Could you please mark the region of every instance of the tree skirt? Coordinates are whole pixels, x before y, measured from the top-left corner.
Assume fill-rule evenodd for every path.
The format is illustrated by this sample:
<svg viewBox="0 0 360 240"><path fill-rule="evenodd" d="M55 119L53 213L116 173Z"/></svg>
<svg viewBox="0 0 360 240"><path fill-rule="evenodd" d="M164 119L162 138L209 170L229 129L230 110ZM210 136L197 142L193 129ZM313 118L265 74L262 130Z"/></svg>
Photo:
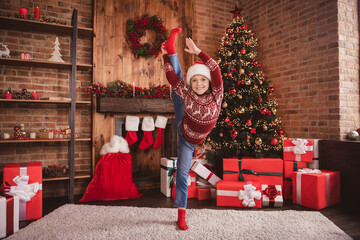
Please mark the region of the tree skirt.
<svg viewBox="0 0 360 240"><path fill-rule="evenodd" d="M296 211L292 210L266 211L223 210L201 209L187 209L188 231L181 231L176 227L177 209L173 208L148 208L113 206L79 205L67 204L31 224L12 235L7 239L82 239L187 239L289 239L338 239L352 239L333 223L320 213L315 211Z"/></svg>

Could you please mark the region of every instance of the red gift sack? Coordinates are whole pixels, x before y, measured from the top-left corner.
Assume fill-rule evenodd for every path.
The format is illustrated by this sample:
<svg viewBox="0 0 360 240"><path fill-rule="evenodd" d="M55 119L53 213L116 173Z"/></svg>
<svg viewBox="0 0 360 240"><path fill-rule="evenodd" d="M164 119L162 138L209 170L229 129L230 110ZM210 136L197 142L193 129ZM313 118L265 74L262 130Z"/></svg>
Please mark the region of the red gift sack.
<svg viewBox="0 0 360 240"><path fill-rule="evenodd" d="M133 198L137 198L143 195L138 192L137 186L133 182L132 169L132 165L131 154L118 152L120 153L111 153L103 155L99 160L96 167L94 176L92 180L88 186L85 193L80 202L94 201L101 200L113 200Z"/></svg>

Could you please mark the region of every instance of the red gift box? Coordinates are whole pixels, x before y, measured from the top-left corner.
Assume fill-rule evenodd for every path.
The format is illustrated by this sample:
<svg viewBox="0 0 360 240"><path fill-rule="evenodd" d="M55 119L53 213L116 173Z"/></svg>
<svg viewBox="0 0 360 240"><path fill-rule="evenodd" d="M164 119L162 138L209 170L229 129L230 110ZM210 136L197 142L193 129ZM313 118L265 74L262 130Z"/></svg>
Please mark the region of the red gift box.
<svg viewBox="0 0 360 240"><path fill-rule="evenodd" d="M196 180L196 173L192 171L189 171L188 186L188 198L195 198L197 197ZM176 173L174 173L174 180L172 192L172 198L175 199L176 189Z"/></svg>
<svg viewBox="0 0 360 240"><path fill-rule="evenodd" d="M249 181L258 182L263 184L276 185L283 185L283 160L279 158L263 158L259 159L253 158L246 157L242 158L227 158L223 159L223 181ZM241 168L241 175L239 169L239 168Z"/></svg>
<svg viewBox="0 0 360 240"><path fill-rule="evenodd" d="M340 173L336 171L304 169L300 169L298 172L294 172L292 176L293 198L293 202L310 208L317 209L321 209L325 208L329 206L340 204Z"/></svg>
<svg viewBox="0 0 360 240"><path fill-rule="evenodd" d="M283 156L284 161L295 161L308 162L312 162L313 156L313 143L311 140L299 139L285 139L284 141Z"/></svg>
<svg viewBox="0 0 360 240"><path fill-rule="evenodd" d="M262 208L261 195L261 184L256 182L252 182L226 181L218 181L216 188L216 198L217 206L221 206L244 207L249 207Z"/></svg>
<svg viewBox="0 0 360 240"><path fill-rule="evenodd" d="M10 193L5 192L1 192L1 188L0 190L0 238L3 238L10 235L19 230L19 197Z"/></svg>
<svg viewBox="0 0 360 240"><path fill-rule="evenodd" d="M29 162L27 163L7 163L3 170L3 182L6 186L10 185L10 192L15 194L19 196L20 202L20 211L19 221L26 220L38 219L42 217L42 166L41 162Z"/></svg>
<svg viewBox="0 0 360 240"><path fill-rule="evenodd" d="M198 186L197 187L197 199L200 200L204 200L215 199L216 197L216 189L212 187Z"/></svg>
<svg viewBox="0 0 360 240"><path fill-rule="evenodd" d="M306 168L307 163L306 162L288 161L283 161L284 171L283 195L284 199L292 199L292 173L298 171L298 169L305 168Z"/></svg>

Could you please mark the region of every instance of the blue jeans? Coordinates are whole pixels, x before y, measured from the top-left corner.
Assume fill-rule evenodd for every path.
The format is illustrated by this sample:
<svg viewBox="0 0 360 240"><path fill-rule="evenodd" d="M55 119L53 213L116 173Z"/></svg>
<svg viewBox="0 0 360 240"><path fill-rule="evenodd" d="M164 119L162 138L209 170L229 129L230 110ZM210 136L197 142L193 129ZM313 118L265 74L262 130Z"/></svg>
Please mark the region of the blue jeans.
<svg viewBox="0 0 360 240"><path fill-rule="evenodd" d="M175 204L174 202L175 207L179 207L186 208L187 204L188 191L187 180L189 176L188 172L189 172L193 155L194 149L197 144L192 144L187 141L184 137L182 132L181 125L183 119L185 115L184 106L184 102L172 89L172 95L174 103L175 111L175 118L177 126L178 135L179 141L179 153L177 162L176 179L176 187ZM169 55L168 56L173 68L175 73L182 79L181 68L177 54Z"/></svg>

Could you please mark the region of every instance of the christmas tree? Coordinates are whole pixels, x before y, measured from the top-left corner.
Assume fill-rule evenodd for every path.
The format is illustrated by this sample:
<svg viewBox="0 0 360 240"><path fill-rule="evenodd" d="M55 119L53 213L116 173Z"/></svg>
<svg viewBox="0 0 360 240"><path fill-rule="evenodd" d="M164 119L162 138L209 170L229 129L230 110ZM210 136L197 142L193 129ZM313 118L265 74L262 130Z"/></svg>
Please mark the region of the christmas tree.
<svg viewBox="0 0 360 240"><path fill-rule="evenodd" d="M281 121L277 114L277 104L275 99L271 99L270 96L274 91L274 87L270 86L270 82L266 78L266 74L261 70L261 65L256 58L258 54L253 50L257 45L257 40L254 36L253 32L248 28L240 14L240 10L236 5L235 10L231 11L234 15L233 20L226 30L226 35L222 38L222 42L219 51L219 58L218 63L222 72L224 88L224 97L219 118L213 130L208 136L206 140L217 153L223 157L254 156L258 158L279 156L282 152L282 137Z"/></svg>
<svg viewBox="0 0 360 240"><path fill-rule="evenodd" d="M61 58L62 56L60 52L61 48L60 50L60 44L57 36L54 43L54 50L52 54L51 53L52 57L48 59L50 61L59 62L63 62L65 61Z"/></svg>

